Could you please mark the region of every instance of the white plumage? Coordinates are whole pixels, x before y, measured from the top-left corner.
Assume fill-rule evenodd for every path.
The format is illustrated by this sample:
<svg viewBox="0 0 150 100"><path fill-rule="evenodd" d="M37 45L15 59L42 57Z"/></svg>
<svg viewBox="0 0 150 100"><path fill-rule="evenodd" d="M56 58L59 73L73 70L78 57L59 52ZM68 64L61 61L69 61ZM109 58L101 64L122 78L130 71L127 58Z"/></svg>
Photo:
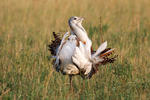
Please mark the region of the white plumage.
<svg viewBox="0 0 150 100"><path fill-rule="evenodd" d="M69 75L73 74L72 75L80 73L79 72L78 68L74 65L72 61L72 57L74 53L76 46L77 42L76 37L75 35L71 35L68 40L65 41L65 43L61 49L58 56L59 56L60 62L61 60L61 65L57 67L60 67L60 70L65 74L71 74Z"/></svg>
<svg viewBox="0 0 150 100"><path fill-rule="evenodd" d="M87 34L87 33L81 24L83 19L84 18L78 17L71 17L69 20L69 24L71 31L71 35L69 35L69 32L66 33L60 41L57 35L55 34L54 33L55 40L49 45L50 49L52 55L54 55L56 60L55 59L54 67L57 71L61 71L64 74L66 74L70 76L70 84L71 82L71 76L74 75L79 75L90 78L97 70L98 65L101 64L105 64L108 62L110 63L114 61L116 57L110 58L107 57L115 50L110 48L106 49L107 45L107 42L105 42L100 46L99 47L95 53L95 51L91 51L92 43ZM61 43L56 43L59 42Z"/></svg>

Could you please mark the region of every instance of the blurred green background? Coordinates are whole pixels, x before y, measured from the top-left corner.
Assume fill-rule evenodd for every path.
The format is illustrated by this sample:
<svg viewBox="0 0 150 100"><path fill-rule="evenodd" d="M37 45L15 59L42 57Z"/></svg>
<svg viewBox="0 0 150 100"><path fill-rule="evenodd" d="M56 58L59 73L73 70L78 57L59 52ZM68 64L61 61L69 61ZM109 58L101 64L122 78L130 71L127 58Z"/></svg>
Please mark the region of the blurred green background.
<svg viewBox="0 0 150 100"><path fill-rule="evenodd" d="M150 0L77 0L1 0L0 7L0 99L7 100L42 100L82 100L150 100ZM108 40L108 47L117 48L115 53L119 55L117 61L114 63L99 67L99 72L89 80L84 80L79 76L73 77L73 83L74 91L70 92L69 89L69 80L68 76L64 76L53 69L49 51L47 46L53 38L52 33L53 31L62 33L62 35L69 30L68 23L68 19L72 16L80 16L85 18L83 25L88 33L93 42L93 46L95 49L104 41Z"/></svg>

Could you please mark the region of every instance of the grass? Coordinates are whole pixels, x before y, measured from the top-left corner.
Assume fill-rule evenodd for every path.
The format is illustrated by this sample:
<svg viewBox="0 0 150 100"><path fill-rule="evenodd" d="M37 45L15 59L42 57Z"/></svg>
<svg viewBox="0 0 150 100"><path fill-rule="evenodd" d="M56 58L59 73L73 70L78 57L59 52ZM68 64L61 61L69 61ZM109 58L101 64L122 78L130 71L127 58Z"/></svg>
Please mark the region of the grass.
<svg viewBox="0 0 150 100"><path fill-rule="evenodd" d="M149 63L150 55L150 12L149 14L150 9L149 5L150 1L146 0L108 0L94 0L96 1L86 0L79 1L73 0L27 0L1 0L0 7L0 99L7 100L20 100L24 99L51 100L74 100L78 99L85 100L109 100L146 100L150 99L150 61ZM96 48L104 41L108 40L108 46L116 48L116 54L119 54L117 61L113 64L99 67L99 72L89 80L84 80L79 76L74 77L73 80L74 92L69 92L69 78L57 72L53 69L49 51L48 50L47 46L52 39L52 31L60 32L63 36L63 33L69 30L67 21L69 17L75 15L85 17L85 20L83 24L93 42L93 47Z"/></svg>

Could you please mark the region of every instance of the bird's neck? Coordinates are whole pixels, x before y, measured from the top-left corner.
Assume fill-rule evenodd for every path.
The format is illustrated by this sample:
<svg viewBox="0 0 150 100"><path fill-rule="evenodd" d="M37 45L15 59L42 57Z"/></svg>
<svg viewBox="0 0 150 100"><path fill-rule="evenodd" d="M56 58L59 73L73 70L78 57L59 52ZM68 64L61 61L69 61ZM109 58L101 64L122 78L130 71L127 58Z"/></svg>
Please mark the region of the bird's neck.
<svg viewBox="0 0 150 100"><path fill-rule="evenodd" d="M86 32L82 25L80 24L75 25L81 30L85 32Z"/></svg>
<svg viewBox="0 0 150 100"><path fill-rule="evenodd" d="M71 34L72 34L76 31L74 30L80 30L86 33L86 32L82 25L80 24L75 24L70 26L71 30Z"/></svg>

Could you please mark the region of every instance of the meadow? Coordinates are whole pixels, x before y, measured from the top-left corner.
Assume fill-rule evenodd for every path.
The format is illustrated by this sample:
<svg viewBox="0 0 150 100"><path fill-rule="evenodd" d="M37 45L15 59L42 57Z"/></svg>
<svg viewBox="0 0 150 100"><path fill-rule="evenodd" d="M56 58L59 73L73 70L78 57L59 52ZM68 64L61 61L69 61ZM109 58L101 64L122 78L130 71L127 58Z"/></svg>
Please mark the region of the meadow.
<svg viewBox="0 0 150 100"><path fill-rule="evenodd" d="M150 100L150 0L77 0L1 0L0 7L0 100L71 100ZM69 87L69 80L68 76L64 76L53 69L51 56L47 46L53 38L52 33L54 31L63 35L67 31L69 30L68 23L68 19L72 16L80 16L85 18L83 25L93 42L93 46L96 50L100 44L105 41L108 41L108 47L116 48L115 53L118 55L117 62L103 66L99 66L99 71L90 79L85 80L78 76L73 77L73 83L74 91L70 92Z"/></svg>

